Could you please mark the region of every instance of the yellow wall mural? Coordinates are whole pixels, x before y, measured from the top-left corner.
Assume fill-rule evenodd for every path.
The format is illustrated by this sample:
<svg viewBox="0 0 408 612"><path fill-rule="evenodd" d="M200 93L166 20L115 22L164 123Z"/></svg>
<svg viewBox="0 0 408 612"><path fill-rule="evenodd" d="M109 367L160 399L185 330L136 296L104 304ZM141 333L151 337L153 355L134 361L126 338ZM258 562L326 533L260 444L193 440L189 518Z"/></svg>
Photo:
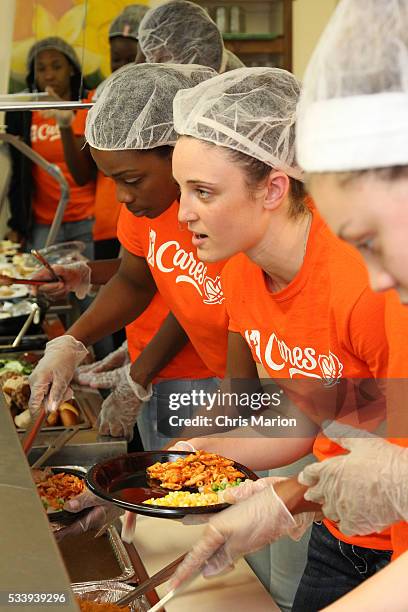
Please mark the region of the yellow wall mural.
<svg viewBox="0 0 408 612"><path fill-rule="evenodd" d="M10 91L14 92L20 90L25 86L26 66L26 60L29 49L36 41L49 36L60 36L74 47L80 60L84 59L84 73L90 87L94 87L105 77L110 74L108 32L110 24L127 5L134 3L149 5L149 0L89 0L44 0L16 0L16 13L11 68Z"/></svg>

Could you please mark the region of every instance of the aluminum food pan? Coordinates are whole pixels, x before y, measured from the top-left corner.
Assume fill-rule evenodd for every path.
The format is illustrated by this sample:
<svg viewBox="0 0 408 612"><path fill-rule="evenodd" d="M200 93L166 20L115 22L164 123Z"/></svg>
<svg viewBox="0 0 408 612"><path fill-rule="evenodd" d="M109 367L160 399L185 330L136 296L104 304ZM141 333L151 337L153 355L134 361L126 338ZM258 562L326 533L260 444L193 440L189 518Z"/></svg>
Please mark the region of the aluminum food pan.
<svg viewBox="0 0 408 612"><path fill-rule="evenodd" d="M132 590L133 587L119 582L109 582L81 583L72 584L72 589L75 595L84 599L101 603L114 603L127 593ZM146 612L152 608L145 596L142 596L129 604L130 612Z"/></svg>
<svg viewBox="0 0 408 612"><path fill-rule="evenodd" d="M135 569L117 530L115 526L111 525L107 531L108 540L115 556L121 571L120 574L102 582L104 584L113 581L126 581L135 577ZM48 467L54 468L76 470L83 473L85 475L87 472L86 468L81 466L69 465L54 465ZM53 531L58 531L58 529L62 528L66 525L58 525L58 521L53 524ZM82 582L81 585L93 585L99 583L92 581L88 582Z"/></svg>

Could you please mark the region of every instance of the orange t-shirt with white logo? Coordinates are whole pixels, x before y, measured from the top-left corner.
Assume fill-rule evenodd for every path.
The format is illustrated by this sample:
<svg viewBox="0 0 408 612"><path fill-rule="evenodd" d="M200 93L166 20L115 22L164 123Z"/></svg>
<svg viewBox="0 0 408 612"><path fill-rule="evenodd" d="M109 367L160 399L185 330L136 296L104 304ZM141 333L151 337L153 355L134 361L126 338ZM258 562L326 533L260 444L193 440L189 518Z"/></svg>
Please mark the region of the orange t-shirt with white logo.
<svg viewBox="0 0 408 612"><path fill-rule="evenodd" d="M205 264L198 259L196 249L192 246L191 233L186 229L180 229L178 218L178 203L174 202L165 212L155 219L139 218L133 215L123 206L120 213L118 225L118 237L121 243L129 252L146 259L158 289L167 305L186 332L196 350L212 375L224 376L227 350L227 317L220 282L220 276L224 263Z"/></svg>
<svg viewBox="0 0 408 612"><path fill-rule="evenodd" d="M327 227L316 210L312 210L313 218L305 256L302 268L290 284L281 291L273 293L269 290L263 270L243 254L233 257L226 265L222 274L222 282L231 331L240 333L247 341L255 361L262 364L271 378L287 380L288 389L312 389L323 395L331 388L333 393L354 387L345 380L383 378L387 377L388 347L384 326L385 297L371 291L364 262L356 251L338 239ZM385 550L392 549L389 531L368 536L347 537L340 533L332 522L325 520L328 529L337 537L345 542L365 547ZM320 434L314 443L314 454L320 460L343 453L343 449ZM353 411L348 416L347 423L358 425L358 415ZM324 401L318 405L325 409Z"/></svg>
<svg viewBox="0 0 408 612"><path fill-rule="evenodd" d="M46 159L49 163L53 163L59 167L68 183L70 191L70 197L64 213L63 222L70 222L83 220L93 216L94 212L95 192L95 182L91 181L83 186L77 185L71 175L65 160L59 127L53 118L44 118L38 111L34 111L32 115L31 136L31 143L32 149ZM35 222L43 224L52 224L61 194L58 182L38 165L32 164L33 189L32 206ZM83 117L77 113L72 125L73 132L77 136L83 135Z"/></svg>

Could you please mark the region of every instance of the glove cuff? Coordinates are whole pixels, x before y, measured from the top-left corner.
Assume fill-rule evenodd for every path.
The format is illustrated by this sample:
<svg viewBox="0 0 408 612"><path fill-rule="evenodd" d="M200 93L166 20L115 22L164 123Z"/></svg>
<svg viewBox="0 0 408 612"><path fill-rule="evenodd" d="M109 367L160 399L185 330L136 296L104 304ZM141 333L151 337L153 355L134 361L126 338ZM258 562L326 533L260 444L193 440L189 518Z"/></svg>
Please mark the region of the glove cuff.
<svg viewBox="0 0 408 612"><path fill-rule="evenodd" d="M135 382L132 378L130 374L130 369L131 365L129 364L126 368L126 377L127 381L137 398L143 402L148 401L151 397L153 393L152 384L149 384L146 389L141 385Z"/></svg>
<svg viewBox="0 0 408 612"><path fill-rule="evenodd" d="M92 287L91 280L91 273L92 273L91 269L86 262L80 262L74 265L80 266L80 272L81 276L80 281L78 285L74 291L77 298L81 300L85 298L90 292Z"/></svg>

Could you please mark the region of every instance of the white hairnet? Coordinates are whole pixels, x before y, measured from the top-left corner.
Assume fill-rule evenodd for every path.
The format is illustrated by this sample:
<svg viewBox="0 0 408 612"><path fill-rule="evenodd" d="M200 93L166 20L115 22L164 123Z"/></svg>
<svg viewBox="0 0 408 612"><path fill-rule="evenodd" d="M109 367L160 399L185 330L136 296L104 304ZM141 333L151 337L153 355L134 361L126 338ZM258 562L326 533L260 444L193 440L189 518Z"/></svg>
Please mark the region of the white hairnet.
<svg viewBox="0 0 408 612"><path fill-rule="evenodd" d="M139 25L143 17L149 9L145 5L133 4L125 7L112 23L109 30L109 39L113 38L117 36L132 38L138 41L138 33Z"/></svg>
<svg viewBox="0 0 408 612"><path fill-rule="evenodd" d="M205 84L201 84L192 89L178 92L174 101L174 123L177 134L190 136L235 150L257 159L274 168L282 170L295 179L302 180L302 174L295 160L295 117L300 88L299 82L292 74L282 69L259 67L255 68L242 68L216 76Z"/></svg>
<svg viewBox="0 0 408 612"><path fill-rule="evenodd" d="M233 53L229 49L224 49L223 64L220 72L226 72L243 67L246 65Z"/></svg>
<svg viewBox="0 0 408 612"><path fill-rule="evenodd" d="M298 160L303 169L309 172L347 171L408 164L408 2L404 0L342 0L323 34L307 68L298 112L297 141Z"/></svg>
<svg viewBox="0 0 408 612"><path fill-rule="evenodd" d="M224 46L221 33L206 11L202 7L186 0L173 0L156 8L149 10L141 22L139 28L139 44L147 62L189 64L193 63L211 67L219 72L222 64Z"/></svg>
<svg viewBox="0 0 408 612"><path fill-rule="evenodd" d="M172 104L175 94L181 89L190 88L216 74L211 68L194 65L146 64L128 64L115 72L104 82L104 86L94 105L88 112L85 133L86 139L92 147L103 150L146 149L175 144L177 137L174 129Z"/></svg>

